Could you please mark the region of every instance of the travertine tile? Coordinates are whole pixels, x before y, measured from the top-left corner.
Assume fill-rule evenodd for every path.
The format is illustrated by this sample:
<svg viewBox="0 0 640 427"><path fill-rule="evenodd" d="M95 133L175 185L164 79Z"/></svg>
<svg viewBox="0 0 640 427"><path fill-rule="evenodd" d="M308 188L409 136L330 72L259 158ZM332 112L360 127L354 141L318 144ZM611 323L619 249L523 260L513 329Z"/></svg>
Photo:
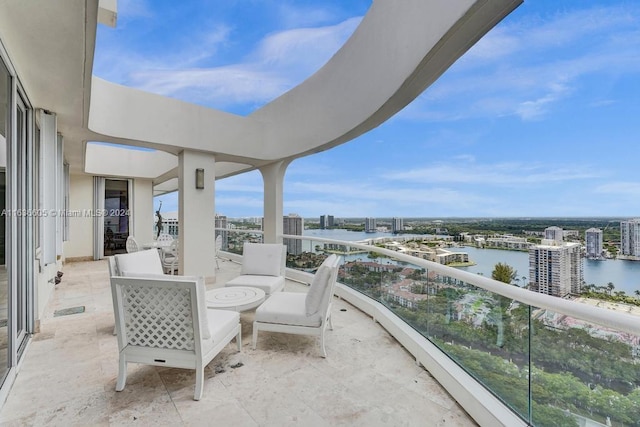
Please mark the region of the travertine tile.
<svg viewBox="0 0 640 427"><path fill-rule="evenodd" d="M126 388L121 392L114 391L118 370L118 350L116 338L113 334L114 319L106 262L67 263L62 283L56 287L41 323L41 332L33 337L16 381L0 413L0 424L10 426L104 426L143 425L190 426L227 425L252 427L283 426L471 426L475 424L438 383L383 329L369 317L342 300L335 299L333 307L334 331L326 331L327 359L320 357L319 340L313 337L261 332L256 351L251 348L253 312L241 313L243 340L242 352L238 352L234 341L222 351L205 370L204 394L200 401L194 401L195 371L129 364ZM239 273L239 264L221 259L216 283L208 287L219 287ZM85 305L85 313L53 318L54 310L71 307L76 304ZM305 292L308 286L287 281L286 290Z"/></svg>

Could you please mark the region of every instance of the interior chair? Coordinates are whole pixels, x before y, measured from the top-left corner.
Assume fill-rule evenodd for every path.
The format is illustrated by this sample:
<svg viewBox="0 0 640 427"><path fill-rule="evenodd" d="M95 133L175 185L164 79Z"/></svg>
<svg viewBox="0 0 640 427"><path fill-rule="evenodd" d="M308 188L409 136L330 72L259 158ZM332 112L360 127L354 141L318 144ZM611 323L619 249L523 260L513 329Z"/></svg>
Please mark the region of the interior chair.
<svg viewBox="0 0 640 427"><path fill-rule="evenodd" d="M164 272L173 275L178 268L178 241L172 238L171 243L168 247L162 247L159 249L161 258L161 261Z"/></svg>
<svg viewBox="0 0 640 427"><path fill-rule="evenodd" d="M222 246L222 235L219 234L216 238L215 241L215 253L216 269L219 269L219 261L218 263L219 255L219 251L221 250Z"/></svg>
<svg viewBox="0 0 640 427"><path fill-rule="evenodd" d="M119 368L116 386L116 391L122 391L125 387L127 375L127 364L132 363L190 369L196 370L196 379L194 400L200 400L203 392L204 369L214 358L232 339L236 337L237 349L241 352L241 330L239 314L235 311L206 309L204 278L177 276L167 276L154 278L113 276L111 280L112 296L115 315L119 356Z"/></svg>
<svg viewBox="0 0 640 427"><path fill-rule="evenodd" d="M259 288L263 290L267 298L275 293L284 289L285 279L286 246L281 244L274 244L252 243L245 242L243 246L243 256L240 276L233 279L224 285L228 287L233 286L242 286Z"/></svg>
<svg viewBox="0 0 640 427"><path fill-rule="evenodd" d="M159 243L167 242L169 243L173 241L174 239L175 238L171 235L167 233L162 233L157 237L156 241Z"/></svg>
<svg viewBox="0 0 640 427"><path fill-rule="evenodd" d="M140 250L140 246L137 241L133 236L129 235L126 241L125 246L127 253L131 253L136 252Z"/></svg>
<svg viewBox="0 0 640 427"><path fill-rule="evenodd" d="M327 326L333 331L333 326L331 322L331 308L340 259L337 255L332 254L324 261L315 274L308 293L290 292L279 292L274 294L256 309L255 318L253 325L253 334L252 345L255 350L259 331L264 331L319 336L322 357L326 357L325 340L324 336Z"/></svg>

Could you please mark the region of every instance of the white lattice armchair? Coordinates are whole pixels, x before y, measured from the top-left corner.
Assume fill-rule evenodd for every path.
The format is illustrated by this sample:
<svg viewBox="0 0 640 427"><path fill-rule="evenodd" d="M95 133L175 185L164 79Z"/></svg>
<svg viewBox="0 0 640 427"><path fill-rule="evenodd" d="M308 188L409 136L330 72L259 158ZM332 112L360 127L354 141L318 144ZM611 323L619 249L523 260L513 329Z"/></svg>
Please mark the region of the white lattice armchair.
<svg viewBox="0 0 640 427"><path fill-rule="evenodd" d="M204 280L200 278L181 276L164 276L156 278L125 277L115 276L111 278L111 283L114 306L119 353L119 370L116 387L116 391L122 391L125 387L128 363L134 363L190 369L194 369L196 373L194 400L200 400L203 392L204 368L235 336L238 350L241 351L241 330L238 312L231 311L206 309Z"/></svg>

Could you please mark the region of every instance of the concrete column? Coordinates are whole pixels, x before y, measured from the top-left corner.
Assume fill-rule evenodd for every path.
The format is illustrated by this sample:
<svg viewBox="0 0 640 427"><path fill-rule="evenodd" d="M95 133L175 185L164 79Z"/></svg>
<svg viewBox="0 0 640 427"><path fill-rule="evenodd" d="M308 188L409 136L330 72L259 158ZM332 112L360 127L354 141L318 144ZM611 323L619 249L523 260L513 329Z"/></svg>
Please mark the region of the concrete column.
<svg viewBox="0 0 640 427"><path fill-rule="evenodd" d="M214 197L215 187L215 159L213 155L186 150L179 154L179 216L178 220L179 230L179 273L185 275L192 275L205 276L208 283L213 283L215 279L215 236L214 223L215 201ZM196 172L199 168L204 169L204 189L196 189Z"/></svg>
<svg viewBox="0 0 640 427"><path fill-rule="evenodd" d="M264 243L282 243L283 221L283 196L284 178L286 169L290 163L289 160L276 162L260 168L264 183Z"/></svg>

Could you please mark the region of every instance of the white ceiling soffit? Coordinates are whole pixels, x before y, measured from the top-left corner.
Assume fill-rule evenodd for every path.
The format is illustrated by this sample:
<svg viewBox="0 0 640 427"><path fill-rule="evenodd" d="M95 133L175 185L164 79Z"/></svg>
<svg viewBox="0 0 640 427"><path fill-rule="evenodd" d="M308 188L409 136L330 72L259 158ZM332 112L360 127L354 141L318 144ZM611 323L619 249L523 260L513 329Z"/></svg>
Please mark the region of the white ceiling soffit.
<svg viewBox="0 0 640 427"><path fill-rule="evenodd" d="M162 151L141 149L96 143L87 143L85 157L85 172L93 175L114 176L120 176L138 178L156 178L179 166L177 156Z"/></svg>
<svg viewBox="0 0 640 427"><path fill-rule="evenodd" d="M172 178L160 184L154 185L153 192L154 196L157 196L177 191L179 183L178 178Z"/></svg>

